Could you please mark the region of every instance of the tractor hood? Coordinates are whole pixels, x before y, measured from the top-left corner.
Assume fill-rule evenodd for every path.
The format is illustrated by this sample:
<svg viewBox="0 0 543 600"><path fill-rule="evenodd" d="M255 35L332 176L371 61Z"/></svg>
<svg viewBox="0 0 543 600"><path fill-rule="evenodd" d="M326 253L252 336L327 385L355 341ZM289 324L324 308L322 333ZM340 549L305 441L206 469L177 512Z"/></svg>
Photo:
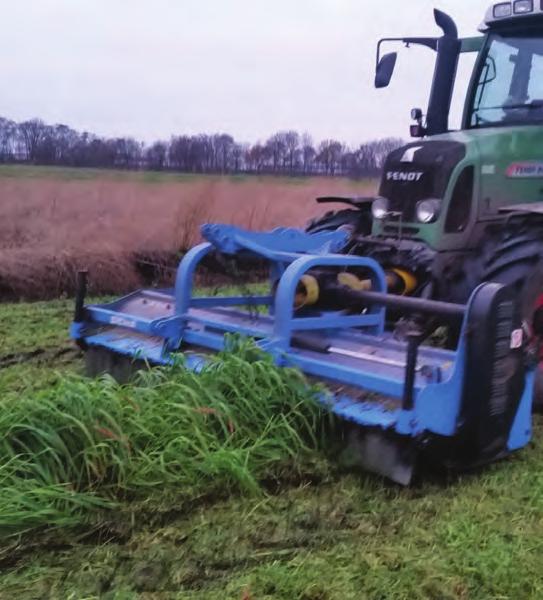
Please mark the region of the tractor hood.
<svg viewBox="0 0 543 600"><path fill-rule="evenodd" d="M386 159L378 195L388 199L391 220L414 225L413 237L426 240L433 248L441 244L437 241L443 233L447 209L460 178L467 168L473 169L473 193L469 194L475 206L474 220L485 220L495 218L501 207L517 203L543 202L543 128L531 126L498 127L452 132L409 144L391 153ZM425 224L418 223L416 217L416 205L420 200L439 199L442 203L441 217L435 223ZM391 221L376 225L375 233L392 232Z"/></svg>
<svg viewBox="0 0 543 600"><path fill-rule="evenodd" d="M543 202L543 127L530 126L497 127L459 132L450 135L465 144L467 149L466 160L475 166L479 181L478 196L481 200L478 207L479 219L493 218L501 207L517 203Z"/></svg>
<svg viewBox="0 0 543 600"><path fill-rule="evenodd" d="M416 222L415 212L418 201L434 198L439 199L444 198L453 170L466 156L466 147L464 143L450 139L434 139L409 144L390 153L386 160L379 191L379 195L388 200L390 212L400 216L403 222Z"/></svg>

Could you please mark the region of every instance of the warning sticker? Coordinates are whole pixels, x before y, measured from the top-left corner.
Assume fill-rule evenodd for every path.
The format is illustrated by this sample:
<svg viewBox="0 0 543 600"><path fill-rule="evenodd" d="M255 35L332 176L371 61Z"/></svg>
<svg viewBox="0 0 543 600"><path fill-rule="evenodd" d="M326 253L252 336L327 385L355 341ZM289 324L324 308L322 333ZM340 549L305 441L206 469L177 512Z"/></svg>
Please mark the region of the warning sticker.
<svg viewBox="0 0 543 600"><path fill-rule="evenodd" d="M523 333L522 329L517 329L512 331L511 338L511 349L517 349L522 347L523 337Z"/></svg>
<svg viewBox="0 0 543 600"><path fill-rule="evenodd" d="M136 322L134 321L117 316L114 316L110 317L110 324L115 325L123 327L135 329L137 326Z"/></svg>
<svg viewBox="0 0 543 600"><path fill-rule="evenodd" d="M506 171L506 176L512 178L543 178L543 162L525 161L527 162L519 162L511 164Z"/></svg>

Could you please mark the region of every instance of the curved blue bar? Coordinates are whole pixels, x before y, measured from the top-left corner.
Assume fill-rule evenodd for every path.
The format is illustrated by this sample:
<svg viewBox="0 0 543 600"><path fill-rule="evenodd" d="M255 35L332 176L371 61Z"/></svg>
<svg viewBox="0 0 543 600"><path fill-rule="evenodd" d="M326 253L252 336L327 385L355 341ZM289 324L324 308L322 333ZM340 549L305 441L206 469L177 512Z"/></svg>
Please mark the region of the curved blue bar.
<svg viewBox="0 0 543 600"><path fill-rule="evenodd" d="M175 286L175 311L178 316L184 316L187 314L192 296L194 275L196 268L203 258L210 253L213 248L212 244L205 242L193 248L185 255L180 264L177 272Z"/></svg>
<svg viewBox="0 0 543 600"><path fill-rule="evenodd" d="M386 292L387 285L384 271L376 261L370 258L341 255L325 255L321 256L307 255L299 258L289 265L280 280L276 295L276 306L273 342L277 348L285 351L289 349L292 332L298 329L296 322L305 320L294 317L294 302L297 285L303 275L309 270L316 267L361 267L370 269L372 273L372 280L375 291ZM319 326L312 329L336 329L344 327L368 327L370 332L378 335L383 333L385 322L385 309L378 306L373 306L363 315L352 317L339 317L334 313L328 317L324 316L319 316Z"/></svg>

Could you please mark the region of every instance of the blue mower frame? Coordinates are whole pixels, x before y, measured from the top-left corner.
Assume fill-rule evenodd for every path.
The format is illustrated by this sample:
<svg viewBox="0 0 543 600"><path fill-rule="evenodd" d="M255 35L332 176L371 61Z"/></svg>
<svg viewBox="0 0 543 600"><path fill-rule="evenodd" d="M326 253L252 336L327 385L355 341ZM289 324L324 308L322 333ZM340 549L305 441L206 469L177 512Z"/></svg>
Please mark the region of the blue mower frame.
<svg viewBox="0 0 543 600"><path fill-rule="evenodd" d="M464 468L489 462L525 446L531 438L531 415L534 369L526 360L522 332L512 290L495 283L483 283L473 292L466 306L387 294L387 277L378 263L370 258L340 254L348 235L340 231L308 234L296 229L279 229L269 232L252 232L228 225L207 224L201 228L205 241L188 252L179 265L174 290L141 290L104 305L85 305L86 273L79 274L75 316L70 335L89 354L101 352L154 365L170 365L179 351L185 354L187 367L198 370L206 360L206 352L225 350L226 336L233 333L251 338L281 366L292 366L329 384L330 391L321 398L329 410L348 425L349 444L355 458L354 462L403 484L409 484L420 450L447 467ZM247 295L199 297L194 294L194 278L198 267L212 252L266 261L269 266L270 293L258 296ZM365 306L360 311L326 310L314 306L296 307L296 297L302 278L316 269L334 271L363 270L371 283L371 291L359 292ZM424 337L416 332L399 342L387 328L387 309L427 315L462 322L457 349L448 350L423 344Z"/></svg>

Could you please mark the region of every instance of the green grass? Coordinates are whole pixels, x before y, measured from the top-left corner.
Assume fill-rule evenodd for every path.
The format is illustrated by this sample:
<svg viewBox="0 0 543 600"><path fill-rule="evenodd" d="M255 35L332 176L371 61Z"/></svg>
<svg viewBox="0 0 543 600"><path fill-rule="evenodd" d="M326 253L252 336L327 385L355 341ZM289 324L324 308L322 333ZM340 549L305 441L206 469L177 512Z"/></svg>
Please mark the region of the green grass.
<svg viewBox="0 0 543 600"><path fill-rule="evenodd" d="M249 345L242 345L215 358L197 375L180 364L172 368L142 372L133 385L121 386L108 377L90 381L78 375L64 376L43 392L8 394L0 404L0 531L4 536L17 535L37 528L95 524L95 518L105 518L94 509L117 509L120 501L127 498L142 499L157 492L175 494L177 503L187 503L201 497L237 493L260 494L260 481L282 481L287 477L299 479L318 444L316 433L321 410L300 375L294 370L276 368L270 358Z"/></svg>
<svg viewBox="0 0 543 600"><path fill-rule="evenodd" d="M167 183L171 182L182 183L189 183L205 177L213 177L213 176L178 173L170 173L147 171L137 171L106 169L46 166L25 165L0 165L0 178L31 179L87 180L104 179L118 181L132 181L144 183Z"/></svg>
<svg viewBox="0 0 543 600"><path fill-rule="evenodd" d="M44 302L9 304L0 304L0 337L2 344L0 351L0 356L12 353L19 353L34 350L38 348L57 348L69 344L66 334L66 327L73 313L74 300L61 300L53 302Z"/></svg>
<svg viewBox="0 0 543 600"><path fill-rule="evenodd" d="M226 178L229 182L239 184L254 182L271 183L284 183L294 185L304 185L315 177L296 176L237 174L224 176L220 174L200 174L148 171L138 171L106 169L46 166L24 165L0 165L0 178L9 178L30 180L41 179L92 181L98 179L116 181L127 181L148 184L175 183L191 183L203 180L213 180L222 181ZM353 186L360 187L360 180L343 179L347 182L351 181ZM375 183L374 179L368 179L373 187Z"/></svg>
<svg viewBox="0 0 543 600"><path fill-rule="evenodd" d="M543 597L543 451L541 418L536 418L535 442L513 457L479 471L450 479L427 478L413 489L401 489L368 475L343 472L314 453L319 440L311 440L310 427L297 421L296 399L306 398L294 373L279 374L250 363L236 366L234 383L210 374L203 390L190 376L177 373L168 379L158 372L134 387L120 388L108 380L89 382L78 377L82 358L65 354L60 364L52 356L40 362L36 359L0 369L2 474L9 473L5 453L18 427L40 429L33 446L35 478L60 459L63 468L86 477L68 477L76 482L67 499L64 489L44 513L43 497L18 487L19 498L4 484L0 490L0 517L4 526L31 505L33 534L7 537L15 529L6 527L0 547L0 598L139 598L221 600L233 598L323 600L421 598L518 599ZM15 353L22 341L27 349L64 344L71 308L62 301L35 305L0 305L6 340L1 353ZM224 442L232 418L246 442L237 452L250 451L253 482L221 461L202 463L181 446L187 441L187 424L177 410L194 409L209 393L221 414L189 414L194 441L208 452L217 440ZM259 428L268 417L266 403L288 446L298 443L279 418L288 408L297 432L305 429L301 446L275 449L270 454L285 458L270 462L267 447L264 462L251 423ZM78 434L76 424L71 432L80 446L66 454L57 442L69 429L64 416L87 414L91 421L105 418L115 436L102 438L99 450ZM271 371L293 392L275 397L266 381ZM46 520L52 525L61 513L74 520L54 529L36 526ZM87 470L71 463L83 458L99 468ZM246 414L242 409L245 399L257 404ZM133 436L133 449L129 456L125 436ZM199 391L194 397L182 391L182 385ZM272 479L256 489L253 481L264 481L268 473ZM154 425L148 432L139 428L143 422ZM193 475L204 463L213 467ZM91 449L91 454L79 453L77 448ZM99 502L115 503L112 510ZM47 454L54 447L57 458Z"/></svg>

